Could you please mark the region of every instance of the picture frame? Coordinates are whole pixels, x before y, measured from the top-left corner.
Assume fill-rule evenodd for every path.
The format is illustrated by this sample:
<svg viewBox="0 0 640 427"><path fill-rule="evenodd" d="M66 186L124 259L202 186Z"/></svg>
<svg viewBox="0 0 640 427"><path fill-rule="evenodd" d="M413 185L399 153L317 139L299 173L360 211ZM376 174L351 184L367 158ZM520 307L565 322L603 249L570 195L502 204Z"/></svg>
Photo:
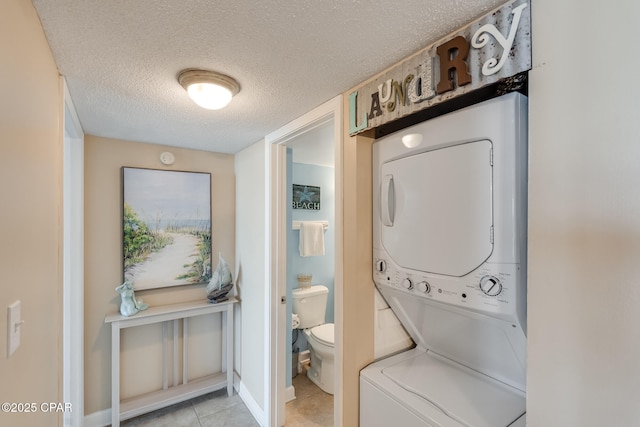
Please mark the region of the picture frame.
<svg viewBox="0 0 640 427"><path fill-rule="evenodd" d="M321 210L321 197L320 193L321 189L319 186L304 185L298 184L293 184L293 201L292 208L296 209L317 210Z"/></svg>
<svg viewBox="0 0 640 427"><path fill-rule="evenodd" d="M131 167L122 167L122 255L123 279L132 283L135 290L140 290L205 283L209 281L212 273L211 242L212 238L211 217L211 173L151 169Z"/></svg>

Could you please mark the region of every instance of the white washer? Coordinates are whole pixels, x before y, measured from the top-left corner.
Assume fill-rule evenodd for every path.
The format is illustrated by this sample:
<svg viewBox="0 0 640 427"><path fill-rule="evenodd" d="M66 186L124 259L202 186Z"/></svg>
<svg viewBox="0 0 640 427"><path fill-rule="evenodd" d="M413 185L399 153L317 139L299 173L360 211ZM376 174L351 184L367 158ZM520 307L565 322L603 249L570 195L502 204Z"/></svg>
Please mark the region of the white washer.
<svg viewBox="0 0 640 427"><path fill-rule="evenodd" d="M416 344L416 348L372 364L361 371L360 426L365 427L386 427L391 425L445 427L500 427L524 425L526 377L526 258L527 106L526 97L512 93L399 131L376 142L373 149L374 185L374 275L376 286Z"/></svg>
<svg viewBox="0 0 640 427"><path fill-rule="evenodd" d="M520 391L472 370L456 364L448 359L418 347L398 355L385 359L362 371L360 385L361 401L360 426L375 427L401 426L460 427L464 426L481 427L516 426L515 421L525 416L525 394Z"/></svg>

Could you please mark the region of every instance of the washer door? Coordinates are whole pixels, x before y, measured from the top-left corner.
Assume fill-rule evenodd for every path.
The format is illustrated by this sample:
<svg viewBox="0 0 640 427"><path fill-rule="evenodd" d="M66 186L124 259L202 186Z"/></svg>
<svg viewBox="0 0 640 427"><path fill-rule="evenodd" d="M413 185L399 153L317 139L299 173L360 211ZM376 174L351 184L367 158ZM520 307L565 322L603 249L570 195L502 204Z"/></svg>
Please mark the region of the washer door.
<svg viewBox="0 0 640 427"><path fill-rule="evenodd" d="M402 267L415 270L458 277L463 276L474 270L490 257L493 249L492 162L492 143L488 140L480 140L425 152L383 163L381 171L380 210L382 244L393 260Z"/></svg>
<svg viewBox="0 0 640 427"><path fill-rule="evenodd" d="M460 425L478 427L504 427L510 425L526 412L526 399L523 393L489 377L454 363L429 351L423 353L415 352L416 357L404 360L382 369L382 375L386 377L405 390L418 396L434 406Z"/></svg>

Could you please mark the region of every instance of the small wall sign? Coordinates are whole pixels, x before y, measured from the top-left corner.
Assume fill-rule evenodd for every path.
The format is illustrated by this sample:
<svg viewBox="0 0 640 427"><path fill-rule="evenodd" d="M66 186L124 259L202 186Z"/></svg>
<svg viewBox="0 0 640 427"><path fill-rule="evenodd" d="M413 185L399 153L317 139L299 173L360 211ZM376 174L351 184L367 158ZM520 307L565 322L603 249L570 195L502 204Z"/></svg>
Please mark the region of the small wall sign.
<svg viewBox="0 0 640 427"><path fill-rule="evenodd" d="M293 184L293 209L320 210L320 187L307 185Z"/></svg>

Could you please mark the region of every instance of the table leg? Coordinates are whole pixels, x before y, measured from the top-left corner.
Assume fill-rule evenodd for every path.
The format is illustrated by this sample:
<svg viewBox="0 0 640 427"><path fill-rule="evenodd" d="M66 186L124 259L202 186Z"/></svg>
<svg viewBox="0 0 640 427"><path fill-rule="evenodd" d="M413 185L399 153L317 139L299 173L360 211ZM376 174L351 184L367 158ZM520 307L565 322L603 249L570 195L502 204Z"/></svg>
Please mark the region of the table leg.
<svg viewBox="0 0 640 427"><path fill-rule="evenodd" d="M112 427L119 427L120 423L120 345L120 327L119 322L112 322L111 369L111 387L112 403L111 407L112 413Z"/></svg>
<svg viewBox="0 0 640 427"><path fill-rule="evenodd" d="M233 366L234 362L233 357L233 304L229 304L225 314L226 322L226 347L227 381L227 390L228 396L233 396Z"/></svg>

